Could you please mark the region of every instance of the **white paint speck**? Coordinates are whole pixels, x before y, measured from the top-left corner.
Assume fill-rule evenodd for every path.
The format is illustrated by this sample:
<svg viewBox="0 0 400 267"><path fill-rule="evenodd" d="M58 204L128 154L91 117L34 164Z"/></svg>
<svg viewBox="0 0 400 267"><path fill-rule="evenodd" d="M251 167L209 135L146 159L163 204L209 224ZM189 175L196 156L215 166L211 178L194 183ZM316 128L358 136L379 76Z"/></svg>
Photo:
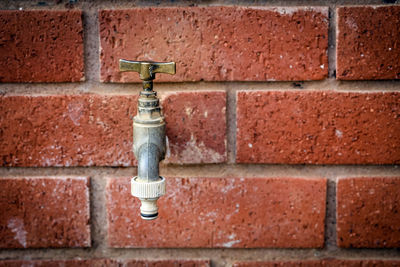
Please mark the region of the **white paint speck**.
<svg viewBox="0 0 400 267"><path fill-rule="evenodd" d="M193 109L190 107L186 107L185 110L186 115L189 116L193 113Z"/></svg>
<svg viewBox="0 0 400 267"><path fill-rule="evenodd" d="M218 215L216 211L213 211L209 212L205 215L206 217L214 219L217 218Z"/></svg>
<svg viewBox="0 0 400 267"><path fill-rule="evenodd" d="M252 148L253 145L250 143L248 144L249 148Z"/></svg>
<svg viewBox="0 0 400 267"><path fill-rule="evenodd" d="M227 193L234 189L235 187L234 180L229 180L229 181L222 189L221 187L221 192L226 194Z"/></svg>
<svg viewBox="0 0 400 267"><path fill-rule="evenodd" d="M292 65L289 66L292 70L293 66Z"/></svg>
<svg viewBox="0 0 400 267"><path fill-rule="evenodd" d="M15 235L14 238L15 239L25 248L26 248L26 237L27 233L24 228L24 224L22 219L18 218L11 218L8 222L7 226L8 226Z"/></svg>
<svg viewBox="0 0 400 267"><path fill-rule="evenodd" d="M389 51L393 50L391 49L393 48L388 48Z"/></svg>
<svg viewBox="0 0 400 267"><path fill-rule="evenodd" d="M336 129L335 132L335 134L338 138L342 138L343 134L340 130Z"/></svg>
<svg viewBox="0 0 400 267"><path fill-rule="evenodd" d="M82 117L83 113L84 105L81 103L77 102L73 102L68 105L68 113L69 117L75 125L79 126L80 124L80 118Z"/></svg>
<svg viewBox="0 0 400 267"><path fill-rule="evenodd" d="M347 17L346 19L346 23L349 28L354 31L358 30L358 26L355 20L351 17Z"/></svg>
<svg viewBox="0 0 400 267"><path fill-rule="evenodd" d="M232 247L233 245L242 242L239 240L233 240L235 241L230 241L223 244L223 247Z"/></svg>
<svg viewBox="0 0 400 267"><path fill-rule="evenodd" d="M324 69L324 64L320 65L320 68L323 69Z"/></svg>
<svg viewBox="0 0 400 267"><path fill-rule="evenodd" d="M374 190L373 188L369 190L369 194L371 194L371 195L375 193L375 188Z"/></svg>

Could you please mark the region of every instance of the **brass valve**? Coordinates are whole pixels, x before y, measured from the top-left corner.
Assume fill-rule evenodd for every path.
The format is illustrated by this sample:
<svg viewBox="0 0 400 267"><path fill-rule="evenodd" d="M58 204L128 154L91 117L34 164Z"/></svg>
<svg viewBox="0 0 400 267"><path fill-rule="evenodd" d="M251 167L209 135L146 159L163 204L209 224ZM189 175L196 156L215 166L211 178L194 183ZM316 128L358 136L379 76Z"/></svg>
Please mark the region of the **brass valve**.
<svg viewBox="0 0 400 267"><path fill-rule="evenodd" d="M176 74L176 66L175 62L163 62L141 61L132 61L121 59L119 61L119 68L121 72L138 72L141 80L146 81L150 81L154 79L156 73Z"/></svg>
<svg viewBox="0 0 400 267"><path fill-rule="evenodd" d="M173 62L132 61L120 59L119 62L120 71L124 72L129 71L138 72L143 82L143 91L140 92L140 96L138 100L138 114L134 117L133 124L133 147L134 153L138 161L138 176L131 178L131 191L132 195L139 198L142 204L140 209L141 217L146 220L152 220L158 217L158 209L157 202L158 198L165 194L165 178L159 176L159 162L164 159L166 149L165 122L157 96L157 94L153 89L153 81L156 73L162 73L175 74L177 65Z"/></svg>

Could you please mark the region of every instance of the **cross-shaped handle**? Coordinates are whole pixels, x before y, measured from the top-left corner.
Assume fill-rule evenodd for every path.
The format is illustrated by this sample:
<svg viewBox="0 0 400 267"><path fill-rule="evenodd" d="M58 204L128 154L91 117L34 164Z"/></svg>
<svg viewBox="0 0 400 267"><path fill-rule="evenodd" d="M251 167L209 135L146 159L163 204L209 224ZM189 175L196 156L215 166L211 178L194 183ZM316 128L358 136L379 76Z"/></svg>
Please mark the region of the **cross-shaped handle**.
<svg viewBox="0 0 400 267"><path fill-rule="evenodd" d="M138 72L141 80L147 81L155 79L155 73L159 73L176 74L176 66L175 62L162 62L140 61L133 61L121 59L119 61L119 68L121 72L125 72L129 71Z"/></svg>

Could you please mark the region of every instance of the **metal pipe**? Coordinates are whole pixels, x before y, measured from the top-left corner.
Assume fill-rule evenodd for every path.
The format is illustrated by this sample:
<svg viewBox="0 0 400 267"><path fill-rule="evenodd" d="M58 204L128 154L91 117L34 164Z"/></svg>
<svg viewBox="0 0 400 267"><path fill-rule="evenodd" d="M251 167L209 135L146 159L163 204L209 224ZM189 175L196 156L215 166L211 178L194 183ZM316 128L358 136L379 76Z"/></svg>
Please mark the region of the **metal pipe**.
<svg viewBox="0 0 400 267"><path fill-rule="evenodd" d="M156 144L148 143L143 145L139 150L138 157L138 180L147 182L160 180L159 177L159 163L160 159L159 150Z"/></svg>

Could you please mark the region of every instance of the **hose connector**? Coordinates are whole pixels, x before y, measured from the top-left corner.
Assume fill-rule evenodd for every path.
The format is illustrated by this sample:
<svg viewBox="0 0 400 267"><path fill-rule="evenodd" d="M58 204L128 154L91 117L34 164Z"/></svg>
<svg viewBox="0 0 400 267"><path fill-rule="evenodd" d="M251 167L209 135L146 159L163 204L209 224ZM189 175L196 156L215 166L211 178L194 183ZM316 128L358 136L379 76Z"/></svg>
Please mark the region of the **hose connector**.
<svg viewBox="0 0 400 267"><path fill-rule="evenodd" d="M152 220L158 218L158 210L157 201L160 197L164 195L166 191L165 178L160 176L160 181L155 181L147 182L139 180L138 176L131 179L131 194L135 197L139 198L141 201L141 205L140 210L141 218L147 220Z"/></svg>

